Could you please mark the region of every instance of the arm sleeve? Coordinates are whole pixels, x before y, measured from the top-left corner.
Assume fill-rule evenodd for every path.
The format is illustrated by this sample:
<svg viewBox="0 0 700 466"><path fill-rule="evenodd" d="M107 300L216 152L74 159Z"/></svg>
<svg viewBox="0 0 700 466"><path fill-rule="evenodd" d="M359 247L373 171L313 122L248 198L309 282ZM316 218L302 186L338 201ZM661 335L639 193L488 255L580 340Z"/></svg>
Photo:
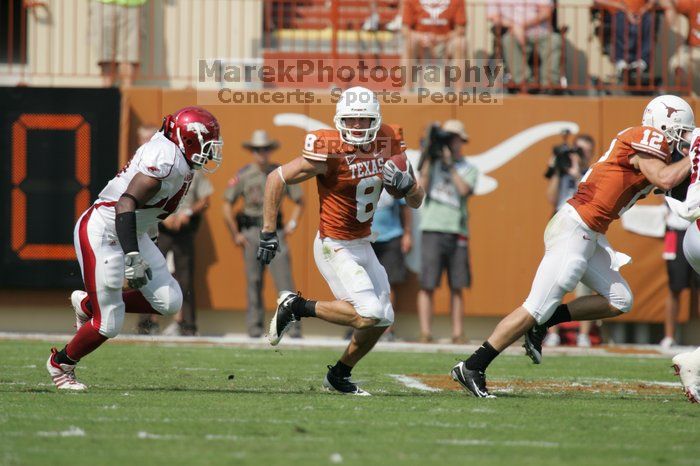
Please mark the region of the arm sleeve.
<svg viewBox="0 0 700 466"><path fill-rule="evenodd" d="M324 162L328 160L328 156L329 148L326 139L323 135L316 132L309 132L305 138L304 148L302 151L302 156L308 160Z"/></svg>
<svg viewBox="0 0 700 466"><path fill-rule="evenodd" d="M136 166L139 172L147 176L161 180L169 176L175 163L175 158L177 154L173 151L156 142L150 142L140 148L138 155L138 161Z"/></svg>
<svg viewBox="0 0 700 466"><path fill-rule="evenodd" d="M670 150L664 135L656 129L649 127L639 127L627 132L622 137L636 152L643 153L660 159L667 163L670 161Z"/></svg>

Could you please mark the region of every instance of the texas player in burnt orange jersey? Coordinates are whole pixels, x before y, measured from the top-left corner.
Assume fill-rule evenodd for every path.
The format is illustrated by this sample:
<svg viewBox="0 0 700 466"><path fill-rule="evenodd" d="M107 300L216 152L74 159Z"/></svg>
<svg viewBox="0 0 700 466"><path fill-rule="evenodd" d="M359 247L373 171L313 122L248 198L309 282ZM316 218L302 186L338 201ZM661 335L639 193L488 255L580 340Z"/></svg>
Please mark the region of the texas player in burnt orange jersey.
<svg viewBox="0 0 700 466"><path fill-rule="evenodd" d="M539 266L529 295L523 304L500 322L488 339L472 356L454 366L451 372L452 378L478 397L491 397L486 387L485 370L498 354L525 334L525 352L538 365L542 358L542 342L548 327L572 320L594 320L618 316L631 309L633 297L630 288L618 270L631 259L613 250L605 237L608 226L639 199L649 193L654 186L667 191L680 183L690 174L690 164L687 157L671 164L671 154L676 149L687 152L688 138L695 124L691 107L681 98L665 94L652 100L645 109L642 125L623 130L613 139L608 150L585 174L574 197L551 219L544 233L545 254ZM573 289L579 281L596 291L599 295L582 297L561 305L564 295Z"/></svg>
<svg viewBox="0 0 700 466"><path fill-rule="evenodd" d="M278 307L270 325L269 336L272 346L277 344L292 322L303 317L316 317L329 322L354 328L350 343L335 366L330 366L323 383L327 389L349 394L368 395L350 380L351 370L364 355L371 350L386 328L393 323L394 313L390 299L390 287L385 270L378 261L370 244L371 222L384 185L404 195L408 206L416 209L423 201L424 193L409 167L403 172L390 158L403 152L402 142L391 127L382 123L376 96L368 89L356 87L344 91L337 105L335 120L336 130L317 130L307 134L301 156L268 175L265 193L262 231L258 259L268 264L277 249L275 222L285 184L300 183L315 176L320 200L320 216L319 231L314 243L314 258L319 270L329 285L337 300L328 302L307 300L291 291L283 291L278 300Z"/></svg>

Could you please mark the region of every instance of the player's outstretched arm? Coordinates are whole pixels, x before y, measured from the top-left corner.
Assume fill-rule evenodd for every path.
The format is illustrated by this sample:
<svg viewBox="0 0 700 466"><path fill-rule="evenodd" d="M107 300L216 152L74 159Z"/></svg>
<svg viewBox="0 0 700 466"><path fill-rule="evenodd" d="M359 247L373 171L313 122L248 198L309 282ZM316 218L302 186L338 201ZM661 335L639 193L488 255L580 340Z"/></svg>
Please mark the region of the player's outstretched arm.
<svg viewBox="0 0 700 466"><path fill-rule="evenodd" d="M688 177L691 167L689 160L684 158L674 163L667 165L661 160L654 156L641 153L636 153L635 158L636 164L642 173L652 184L665 191L669 190L678 185Z"/></svg>
<svg viewBox="0 0 700 466"><path fill-rule="evenodd" d="M277 216L281 202L285 192L285 184L296 184L326 172L327 166L326 162L312 161L300 156L275 170L268 175L265 188L263 208L263 223L262 232L270 233L275 231Z"/></svg>

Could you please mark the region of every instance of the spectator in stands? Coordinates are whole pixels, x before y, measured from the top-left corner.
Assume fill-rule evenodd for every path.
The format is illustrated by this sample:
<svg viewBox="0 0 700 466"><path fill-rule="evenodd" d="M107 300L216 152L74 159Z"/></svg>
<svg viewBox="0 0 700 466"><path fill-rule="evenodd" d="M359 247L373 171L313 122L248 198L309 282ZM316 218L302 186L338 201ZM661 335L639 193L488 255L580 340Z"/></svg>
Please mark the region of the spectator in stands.
<svg viewBox="0 0 700 466"><path fill-rule="evenodd" d="M108 87L114 86L117 76L121 77L123 86L128 88L132 85L138 70L140 61L140 44L144 29L144 22L142 18L142 6L149 0L92 0L90 13L91 21L92 41L97 49L98 63L100 67L103 80L103 86Z"/></svg>
<svg viewBox="0 0 700 466"><path fill-rule="evenodd" d="M379 31L382 25L378 4L379 0L367 0L368 2L369 15L363 23L362 29L366 31ZM397 31L401 29L402 21L401 12L396 12L398 13L392 20L385 24L383 26L385 30L393 32ZM401 4L399 2L399 10Z"/></svg>
<svg viewBox="0 0 700 466"><path fill-rule="evenodd" d="M691 85L694 94L700 93L700 0L659 0L659 4L665 8L665 14L669 22L672 26L676 23L679 13L687 18L689 25L687 40L670 59L670 66L676 78L677 85ZM692 82L688 81L692 78Z"/></svg>
<svg viewBox="0 0 700 466"><path fill-rule="evenodd" d="M565 131L563 143L555 147L545 177L548 177L547 198L554 208L554 214L574 195L577 190L579 182L587 170L594 155L595 145L594 139L589 134L580 134L576 136L572 145L568 144L569 133ZM577 347L590 347L591 343L589 335L591 330L593 321L583 321L578 324ZM548 329L548 334L543 342L545 346L557 346L562 342L556 325ZM578 283L574 291L577 298L594 294L592 290L582 283Z"/></svg>
<svg viewBox="0 0 700 466"><path fill-rule="evenodd" d="M488 2L487 19L494 24L497 36L501 37L502 47L505 63L509 70L514 84L520 85L527 81L549 86L559 86L561 73L561 57L562 41L560 35L552 30L552 16L554 9L552 0L532 0L525 2L521 0L496 0ZM530 55L534 53L532 64L538 65L537 70L532 70L528 64Z"/></svg>
<svg viewBox="0 0 700 466"><path fill-rule="evenodd" d="M652 28L653 16L651 11L655 5L655 0L595 0L595 5L611 12L613 16L614 46L613 58L618 76L627 70L635 70L641 73L647 70L649 65L652 45Z"/></svg>
<svg viewBox="0 0 700 466"><path fill-rule="evenodd" d="M463 61L466 57L466 38L465 34L466 20L465 5L464 0L405 0L403 4L403 28L404 44L403 59L406 66L414 60L418 60L426 58L439 59L447 59L452 66L459 66L463 68Z"/></svg>
<svg viewBox="0 0 700 466"><path fill-rule="evenodd" d="M686 230L691 223L679 217L669 209L666 219L666 228L663 257L666 263L668 278L669 293L667 298L664 328L664 337L660 343L661 347L667 349L677 345L676 330L681 292L685 289L693 289L700 285L700 275L696 274L687 260L683 251L683 242ZM689 179L672 190L672 195L685 197L689 183Z"/></svg>
<svg viewBox="0 0 700 466"><path fill-rule="evenodd" d="M452 341L457 344L463 342L463 315L464 311L462 289L470 287L471 277L468 242L468 219L467 200L474 190L478 176L478 170L466 160L462 153L462 147L468 140L463 123L457 120L447 120L441 128L452 135L448 146L443 148L437 157L424 154L420 172L421 185L426 189L426 199L422 208L420 227L422 231L420 289L418 296L418 308L422 342L432 342L432 333L431 329L435 288L439 285L443 271L447 270L448 280L451 295Z"/></svg>
<svg viewBox="0 0 700 466"><path fill-rule="evenodd" d="M181 288L183 296L183 304L181 309L174 317L173 323L164 330L163 335L174 336L193 336L197 334L194 278L195 260L195 237L202 220L202 216L208 207L213 188L211 183L206 175L199 170L195 173L187 192L176 211L159 224L157 246L173 267L173 274ZM140 318L138 327L139 333L144 334L154 333L157 328L156 316L143 314ZM142 129L140 137L144 138L148 134L153 135L156 129Z"/></svg>
<svg viewBox="0 0 700 466"><path fill-rule="evenodd" d="M248 335L256 339L264 334L264 311L262 295L264 270L262 264L256 258L262 221L264 191L267 175L278 168L278 164L271 163L270 159L272 152L279 147L278 141L270 140L265 130L255 130L251 139L242 145L253 155L253 163L246 165L230 180L224 195L225 201L223 212L225 220L236 245L243 248L247 282L248 312L247 317ZM295 204L290 221L283 225L281 214L277 218L280 248L269 267L278 291L289 290L296 290L291 273L289 253L285 238L296 230L303 208L303 199L300 185L286 185L286 194ZM298 339L301 335L301 328L298 321L290 331L290 336ZM243 209L235 216L232 209L239 198L243 198Z"/></svg>

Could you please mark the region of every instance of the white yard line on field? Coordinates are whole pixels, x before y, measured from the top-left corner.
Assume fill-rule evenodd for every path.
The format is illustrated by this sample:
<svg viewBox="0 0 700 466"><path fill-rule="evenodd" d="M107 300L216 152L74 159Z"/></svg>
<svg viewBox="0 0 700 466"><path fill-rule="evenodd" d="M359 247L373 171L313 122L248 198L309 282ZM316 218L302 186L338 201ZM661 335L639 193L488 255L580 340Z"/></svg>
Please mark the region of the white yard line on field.
<svg viewBox="0 0 700 466"><path fill-rule="evenodd" d="M560 444L555 442L535 441L496 441L480 439L446 439L437 441L436 443L443 445L470 446L490 446L513 447L524 447L547 448L556 448L560 446Z"/></svg>
<svg viewBox="0 0 700 466"><path fill-rule="evenodd" d="M417 379L406 375L398 374L386 374L390 377L394 379L398 382L409 388L418 389L416 390L431 392L440 392L441 389L429 386L423 383Z"/></svg>
<svg viewBox="0 0 700 466"><path fill-rule="evenodd" d="M158 344L164 346L201 346L219 347L223 346L272 350L266 339L251 338L244 334L229 334L222 336L200 337L176 337L124 334L114 338L115 343ZM669 358L674 355L686 351L692 351L696 347L675 347L670 350L663 350L657 345L618 345L606 347L580 348L568 346L564 347L547 348L546 357L567 356L593 356L623 358ZM380 342L376 346L376 351L460 354L467 354L477 349L480 344L458 345L446 343L425 344L401 341L397 342ZM306 336L302 339L283 340L280 346L276 347L278 351L307 348L345 348L348 342L339 337ZM69 340L73 335L67 334L0 332L0 341L43 341L52 343ZM509 355L524 355L522 349L516 344L504 351Z"/></svg>

